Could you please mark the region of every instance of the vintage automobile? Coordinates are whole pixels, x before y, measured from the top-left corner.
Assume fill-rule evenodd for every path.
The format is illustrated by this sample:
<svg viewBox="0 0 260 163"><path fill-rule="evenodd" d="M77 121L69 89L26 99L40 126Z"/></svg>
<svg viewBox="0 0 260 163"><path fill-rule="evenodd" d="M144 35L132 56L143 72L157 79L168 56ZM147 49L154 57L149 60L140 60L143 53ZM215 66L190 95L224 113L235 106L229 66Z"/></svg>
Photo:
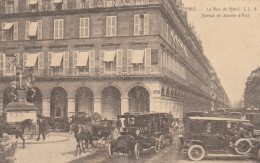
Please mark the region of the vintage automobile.
<svg viewBox="0 0 260 163"><path fill-rule="evenodd" d="M119 129L119 135L110 142L108 147L109 157L112 157L115 152L125 153L133 155L135 159L139 159L139 155L141 150L146 149L153 148L155 153L158 153L164 145L165 140L170 140L171 144L173 140L173 135L170 131L171 123L172 125L173 119L172 114L168 113L126 113L123 115L119 115L118 118L117 126Z"/></svg>
<svg viewBox="0 0 260 163"><path fill-rule="evenodd" d="M190 159L194 161L198 161L202 159L207 156L215 156L213 157L222 156L230 156L230 155L254 157L260 158L260 140L252 137L253 127L248 120L234 119L229 118L211 117L186 117L184 120L185 131L183 135L179 137L179 142L178 144L181 152Z"/></svg>

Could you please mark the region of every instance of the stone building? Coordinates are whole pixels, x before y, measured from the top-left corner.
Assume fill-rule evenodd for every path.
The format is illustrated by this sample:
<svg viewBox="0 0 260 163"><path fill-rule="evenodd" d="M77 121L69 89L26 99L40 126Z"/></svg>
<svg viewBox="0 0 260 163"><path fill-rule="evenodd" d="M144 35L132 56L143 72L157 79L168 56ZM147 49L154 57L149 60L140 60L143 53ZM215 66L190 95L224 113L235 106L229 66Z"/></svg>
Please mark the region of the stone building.
<svg viewBox="0 0 260 163"><path fill-rule="evenodd" d="M260 108L260 69L258 66L258 68L252 71L245 84L246 84L246 86L244 90L244 107L247 108L253 107L258 108Z"/></svg>
<svg viewBox="0 0 260 163"><path fill-rule="evenodd" d="M103 118L114 119L116 115L128 112L171 112L175 118L182 118L183 112L199 110L210 110L214 102L220 98L213 99L211 84L212 80L211 65L203 53L201 42L197 39L189 25L181 1L169 0L1 0L0 5L0 41L0 94L0 106L3 111L9 101L8 96L10 89L9 82L15 80L16 69L14 65L16 61L24 69L25 75L32 74L35 79L34 87L36 91L35 95L30 99L32 93L28 93L28 101L33 102L40 108L39 112L48 117L67 117L76 112L84 112L88 114L95 112L101 113ZM218 102L225 105L224 101L219 100ZM225 94L222 89L220 94Z"/></svg>

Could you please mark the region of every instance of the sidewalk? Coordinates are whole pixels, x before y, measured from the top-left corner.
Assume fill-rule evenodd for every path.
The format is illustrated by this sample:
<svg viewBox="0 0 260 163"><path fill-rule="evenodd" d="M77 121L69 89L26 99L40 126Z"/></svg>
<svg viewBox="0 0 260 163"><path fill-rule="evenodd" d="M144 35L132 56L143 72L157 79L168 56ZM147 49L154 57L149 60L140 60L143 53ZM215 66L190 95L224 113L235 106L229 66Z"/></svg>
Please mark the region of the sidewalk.
<svg viewBox="0 0 260 163"><path fill-rule="evenodd" d="M38 142L34 140L29 141L29 143L26 142L26 148L22 150L22 144L19 144L16 154L17 162L18 163L61 163L70 162L76 159L90 155L96 153L99 149L100 148L92 149L87 149L88 152L80 154L82 155L80 156L74 156L77 143L72 133L72 135L71 135L67 133L51 133L49 137L48 136L44 142L41 140ZM63 141L58 141L56 140L60 140L61 137Z"/></svg>

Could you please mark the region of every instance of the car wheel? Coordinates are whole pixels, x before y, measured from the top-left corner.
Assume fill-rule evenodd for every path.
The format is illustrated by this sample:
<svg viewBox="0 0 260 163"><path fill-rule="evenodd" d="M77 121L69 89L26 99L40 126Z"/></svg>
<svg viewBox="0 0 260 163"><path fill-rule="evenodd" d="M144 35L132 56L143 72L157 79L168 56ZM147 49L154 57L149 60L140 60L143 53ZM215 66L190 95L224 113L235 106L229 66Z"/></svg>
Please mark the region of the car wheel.
<svg viewBox="0 0 260 163"><path fill-rule="evenodd" d="M113 144L109 143L108 148L108 153L110 158L114 157L113 156L113 152L112 145Z"/></svg>
<svg viewBox="0 0 260 163"><path fill-rule="evenodd" d="M134 147L134 156L137 161L139 159L140 151L140 147L139 143L136 143Z"/></svg>
<svg viewBox="0 0 260 163"><path fill-rule="evenodd" d="M164 146L165 139L163 135L161 135L159 139L160 147L161 148L165 147Z"/></svg>
<svg viewBox="0 0 260 163"><path fill-rule="evenodd" d="M237 140L235 144L235 150L238 154L243 155L244 155L250 152L252 148L252 142L248 139L244 138L240 138L242 139Z"/></svg>
<svg viewBox="0 0 260 163"><path fill-rule="evenodd" d="M160 150L160 144L159 140L156 140L154 150L155 153L158 153Z"/></svg>
<svg viewBox="0 0 260 163"><path fill-rule="evenodd" d="M105 137L102 137L100 141L100 148L101 150L105 149L106 141Z"/></svg>
<svg viewBox="0 0 260 163"><path fill-rule="evenodd" d="M203 159L205 155L205 149L200 145L192 145L188 150L188 156L191 160L195 161L199 161Z"/></svg>

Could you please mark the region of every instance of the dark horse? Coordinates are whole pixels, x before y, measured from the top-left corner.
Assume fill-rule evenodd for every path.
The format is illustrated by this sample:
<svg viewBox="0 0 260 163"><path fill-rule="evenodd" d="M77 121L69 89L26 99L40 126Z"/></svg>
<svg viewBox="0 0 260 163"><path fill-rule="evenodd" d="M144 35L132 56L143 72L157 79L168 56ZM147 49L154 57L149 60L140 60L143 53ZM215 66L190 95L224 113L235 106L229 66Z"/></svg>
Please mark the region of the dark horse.
<svg viewBox="0 0 260 163"><path fill-rule="evenodd" d="M10 135L15 135L17 139L19 136L23 141L23 148L25 148L25 139L23 137L24 131L26 127L30 130L31 130L32 125L32 121L31 119L27 119L17 123L16 124L12 124L6 123L2 125L1 130L1 134L4 133L6 133Z"/></svg>
<svg viewBox="0 0 260 163"><path fill-rule="evenodd" d="M85 151L85 147L84 149L83 141L85 141L87 148L88 146L88 142L90 142L91 146L94 147L96 146L93 143L93 137L91 131L87 129L86 128L85 130L86 126L79 123L72 123L70 126L70 133L72 133L73 132L77 142L76 150L75 155L77 155L78 151L79 148L79 154L81 154L81 146L84 153Z"/></svg>

